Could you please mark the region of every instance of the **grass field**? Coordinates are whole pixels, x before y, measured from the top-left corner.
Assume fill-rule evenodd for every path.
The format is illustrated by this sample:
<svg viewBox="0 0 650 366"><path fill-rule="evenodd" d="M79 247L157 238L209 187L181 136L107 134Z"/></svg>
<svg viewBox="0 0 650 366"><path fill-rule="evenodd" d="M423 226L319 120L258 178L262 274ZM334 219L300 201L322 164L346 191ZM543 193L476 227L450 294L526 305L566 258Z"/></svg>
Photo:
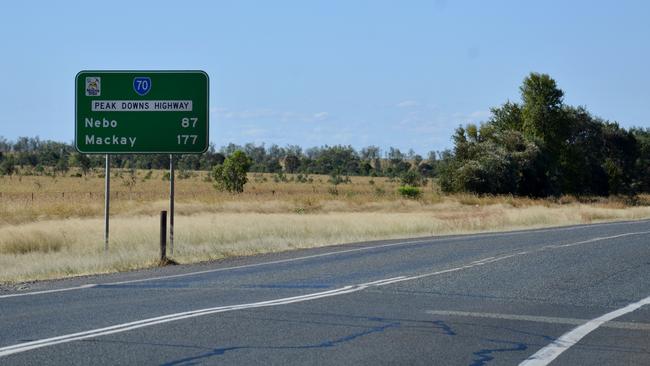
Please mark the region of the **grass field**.
<svg viewBox="0 0 650 366"><path fill-rule="evenodd" d="M635 203L620 197L581 199L566 197L539 200L506 196L442 195L433 182L422 188L424 194L418 200L403 199L397 192L398 183L385 178L351 177L351 182L334 187L325 176L310 176L298 182L295 175L287 175L288 182L277 181L277 176L269 174L250 174L245 193L236 195L215 191L204 172L182 172L176 181L176 216L174 261L185 263L237 256L366 240L529 228L594 222L599 221L650 218L649 196L641 196ZM168 208L169 182L163 179L163 171L115 171L111 179L111 239L108 253L103 252L103 179L98 173L83 177L17 176L0 178L0 283L6 283L128 270L156 265L159 239L159 212Z"/></svg>

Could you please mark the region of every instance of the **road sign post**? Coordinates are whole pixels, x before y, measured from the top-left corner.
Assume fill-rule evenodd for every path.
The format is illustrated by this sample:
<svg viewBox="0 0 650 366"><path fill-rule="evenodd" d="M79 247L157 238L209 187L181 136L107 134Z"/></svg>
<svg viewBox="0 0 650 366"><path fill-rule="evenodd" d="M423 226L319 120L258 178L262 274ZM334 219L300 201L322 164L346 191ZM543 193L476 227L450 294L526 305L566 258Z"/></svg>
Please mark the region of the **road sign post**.
<svg viewBox="0 0 650 366"><path fill-rule="evenodd" d="M170 249L170 255L174 255L174 209L175 181L174 156L173 154L170 154L170 214L169 219L170 225L169 229L170 237L169 235L170 241L169 239Z"/></svg>
<svg viewBox="0 0 650 366"><path fill-rule="evenodd" d="M105 249L108 250L110 159L109 154L145 154L149 153L170 154L170 230L170 250L173 251L174 183L173 154L199 154L205 152L209 145L209 77L204 71L82 71L77 74L75 81L75 148L82 154L106 154L105 213Z"/></svg>
<svg viewBox="0 0 650 366"><path fill-rule="evenodd" d="M105 221L104 242L105 240L104 247L104 251L107 252L109 244L109 216L110 194L110 155L106 154L105 157L105 197L104 195L105 201Z"/></svg>

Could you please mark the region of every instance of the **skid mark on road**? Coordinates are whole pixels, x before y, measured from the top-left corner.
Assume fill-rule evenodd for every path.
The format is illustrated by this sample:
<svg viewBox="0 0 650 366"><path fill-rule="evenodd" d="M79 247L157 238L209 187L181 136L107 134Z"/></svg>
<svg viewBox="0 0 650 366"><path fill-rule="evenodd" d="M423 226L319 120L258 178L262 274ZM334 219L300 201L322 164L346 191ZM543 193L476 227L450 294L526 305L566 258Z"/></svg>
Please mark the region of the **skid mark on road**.
<svg viewBox="0 0 650 366"><path fill-rule="evenodd" d="M456 334L450 326L445 322L441 320L435 320L437 321L432 321L431 323L437 326L443 333L443 334L451 336L455 336Z"/></svg>
<svg viewBox="0 0 650 366"><path fill-rule="evenodd" d="M274 351L281 350L299 350L316 349L336 347L341 344L353 341L359 338L367 336L376 333L380 333L391 328L398 328L401 324L397 322L374 327L334 339L312 344L288 346L237 346L222 348L216 348L208 352L202 354L164 363L161 365L165 366L186 365L193 365L197 361L225 354L226 352L242 350L249 350L253 349L258 350Z"/></svg>
<svg viewBox="0 0 650 366"><path fill-rule="evenodd" d="M228 352L243 350L278 351L285 350L301 350L320 349L336 347L356 340L360 338L383 332L390 330L404 329L408 330L437 329L441 331L433 333L451 336L457 335L450 326L443 321L421 321L397 320L378 317L369 317L367 318L357 317L356 320L362 320L383 323L379 325L367 327L363 330L354 332L334 339L330 339L315 343L300 345L276 346L235 346L218 348L212 349L207 352L201 354L163 363L162 366L192 365L196 362L217 356L221 356ZM409 323L413 322L417 325L408 325L404 323ZM359 325L350 325L350 327L359 327ZM327 325L328 324L327 323L318 323ZM336 327L340 324L334 324Z"/></svg>
<svg viewBox="0 0 650 366"><path fill-rule="evenodd" d="M485 341L496 343L501 343L510 344L514 347L506 348L499 348L483 349L479 351L472 353L479 357L473 361L469 366L483 366L487 363L491 361L495 358L493 355L494 353L511 352L516 352L525 351L528 347L528 345L524 343L488 339Z"/></svg>

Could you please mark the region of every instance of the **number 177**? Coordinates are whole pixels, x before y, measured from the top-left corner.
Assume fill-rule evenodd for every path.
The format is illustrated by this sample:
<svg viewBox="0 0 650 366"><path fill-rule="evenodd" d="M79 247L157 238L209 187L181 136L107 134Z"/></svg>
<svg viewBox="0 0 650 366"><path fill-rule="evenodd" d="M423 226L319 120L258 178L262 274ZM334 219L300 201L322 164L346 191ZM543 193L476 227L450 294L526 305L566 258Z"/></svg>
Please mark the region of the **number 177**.
<svg viewBox="0 0 650 366"><path fill-rule="evenodd" d="M177 143L180 145L187 145L188 143L193 145L196 144L197 139L199 135L177 135Z"/></svg>

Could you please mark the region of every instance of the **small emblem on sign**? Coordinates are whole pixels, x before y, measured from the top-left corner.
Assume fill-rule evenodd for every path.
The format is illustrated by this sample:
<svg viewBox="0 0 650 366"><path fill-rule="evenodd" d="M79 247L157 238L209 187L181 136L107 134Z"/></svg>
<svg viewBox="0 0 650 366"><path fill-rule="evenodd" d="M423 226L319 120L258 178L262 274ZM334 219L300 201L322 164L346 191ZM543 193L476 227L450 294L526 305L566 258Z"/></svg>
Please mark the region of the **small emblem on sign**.
<svg viewBox="0 0 650 366"><path fill-rule="evenodd" d="M150 77L135 77L133 81L133 87L136 93L141 96L147 95L151 88L151 81Z"/></svg>
<svg viewBox="0 0 650 366"><path fill-rule="evenodd" d="M88 96L100 96L101 94L101 78L99 77L86 77L85 90L85 95Z"/></svg>

